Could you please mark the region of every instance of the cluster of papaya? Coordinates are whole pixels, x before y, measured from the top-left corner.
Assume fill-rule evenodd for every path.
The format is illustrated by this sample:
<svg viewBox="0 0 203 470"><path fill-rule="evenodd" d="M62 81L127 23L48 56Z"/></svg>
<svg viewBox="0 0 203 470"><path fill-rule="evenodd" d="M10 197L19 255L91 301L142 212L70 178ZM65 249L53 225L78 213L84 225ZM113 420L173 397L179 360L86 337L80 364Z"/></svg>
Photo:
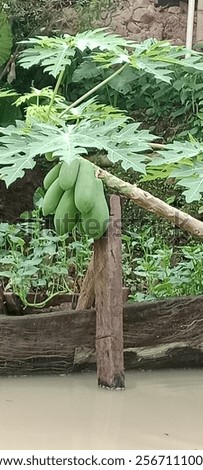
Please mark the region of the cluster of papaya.
<svg viewBox="0 0 203 470"><path fill-rule="evenodd" d="M82 232L95 239L99 239L105 232L107 228L109 220L109 211L105 197L102 180L96 179L93 166L89 161L82 158L77 158L69 164L65 162L59 162L49 171L44 180L44 187L46 191L43 202L42 210L44 216L54 213L54 224L56 231L60 236L71 232L77 224Z"/></svg>

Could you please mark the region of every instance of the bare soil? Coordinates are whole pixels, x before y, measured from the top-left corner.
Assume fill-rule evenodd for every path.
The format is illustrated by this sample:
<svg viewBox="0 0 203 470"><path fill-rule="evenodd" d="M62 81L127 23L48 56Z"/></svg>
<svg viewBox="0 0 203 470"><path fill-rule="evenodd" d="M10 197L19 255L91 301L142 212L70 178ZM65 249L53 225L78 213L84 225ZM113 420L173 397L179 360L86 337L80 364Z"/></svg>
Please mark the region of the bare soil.
<svg viewBox="0 0 203 470"><path fill-rule="evenodd" d="M4 181L0 181L0 222L4 222L15 223L19 220L20 214L25 211L29 211L33 209L33 196L35 191L38 187L42 185L43 179L45 174L47 170L42 170L38 164L34 169L28 170L23 178L17 180L7 189Z"/></svg>

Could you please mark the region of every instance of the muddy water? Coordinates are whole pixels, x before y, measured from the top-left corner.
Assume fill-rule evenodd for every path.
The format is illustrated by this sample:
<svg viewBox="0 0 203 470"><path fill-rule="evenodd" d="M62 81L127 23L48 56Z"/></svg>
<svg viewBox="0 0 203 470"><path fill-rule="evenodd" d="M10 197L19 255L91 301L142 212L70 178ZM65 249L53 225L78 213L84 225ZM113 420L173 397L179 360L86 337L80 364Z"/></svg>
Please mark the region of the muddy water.
<svg viewBox="0 0 203 470"><path fill-rule="evenodd" d="M20 449L130 449L202 449L203 441L203 408L202 404L203 390L203 371L186 371L135 372L126 374L126 383L127 387L125 391L111 391L97 388L95 374L84 374L64 377L22 378L0 378L0 450Z"/></svg>

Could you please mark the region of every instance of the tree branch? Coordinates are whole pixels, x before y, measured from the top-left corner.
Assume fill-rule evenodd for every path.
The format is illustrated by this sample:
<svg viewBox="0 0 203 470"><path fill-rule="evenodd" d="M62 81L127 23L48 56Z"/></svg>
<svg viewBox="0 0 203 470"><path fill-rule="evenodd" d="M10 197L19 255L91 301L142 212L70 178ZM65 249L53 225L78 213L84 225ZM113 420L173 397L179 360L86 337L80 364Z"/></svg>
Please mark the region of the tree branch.
<svg viewBox="0 0 203 470"><path fill-rule="evenodd" d="M137 205L148 211L169 221L173 224L188 232L194 236L201 238L203 238L203 222L178 209L171 206L160 199L154 196L150 193L141 189L134 184L133 185L124 181L104 170L98 167L97 167L96 176L104 181L108 187L117 191L122 195L131 200Z"/></svg>

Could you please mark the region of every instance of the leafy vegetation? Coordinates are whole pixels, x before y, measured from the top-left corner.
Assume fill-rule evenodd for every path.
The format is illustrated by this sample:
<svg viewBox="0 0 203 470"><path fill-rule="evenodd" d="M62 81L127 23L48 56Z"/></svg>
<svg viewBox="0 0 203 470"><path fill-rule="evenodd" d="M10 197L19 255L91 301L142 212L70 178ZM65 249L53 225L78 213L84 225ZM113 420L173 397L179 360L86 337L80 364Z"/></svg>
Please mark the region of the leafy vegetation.
<svg viewBox="0 0 203 470"><path fill-rule="evenodd" d="M61 293L78 293L92 253L92 240L84 236L79 238L75 231L71 239L66 235L61 237L56 235L52 227L46 228L45 222L41 215L40 203L32 213L22 213L22 221L15 225L4 223L0 223L0 244L1 248L0 265L0 276L3 280L3 284L6 291L12 290L19 298L24 306L42 307L55 296ZM129 231L122 236L123 252L122 256L123 276L124 284L130 288L130 301L154 300L160 298L189 295L197 295L202 293L203 245L193 243L177 247L173 247L167 244L159 234L156 234L147 226L138 231ZM43 291L46 299L38 304L37 295ZM28 300L30 292L34 292L35 296L32 304Z"/></svg>
<svg viewBox="0 0 203 470"><path fill-rule="evenodd" d="M0 244L1 248L0 263L0 276L3 280L5 290L12 290L19 298L24 306L30 305L28 298L29 292L34 292L36 297L34 304L35 307L43 307L51 299L58 294L63 293L77 293L80 288L80 284L86 270L91 253L90 247L92 242L84 236L82 240L78 240L76 234L71 241L67 235L62 237L56 235L52 227L46 228L45 222L41 213L41 197L36 204L36 208L30 213L24 213L21 217L22 221L15 225L4 223L0 223ZM38 305L37 300L37 293L44 292L46 299Z"/></svg>
<svg viewBox="0 0 203 470"><path fill-rule="evenodd" d="M177 247L173 247L167 244L159 234L156 234L147 226L138 232L131 231L123 235L123 271L125 283L130 289L131 294L129 298L133 301L154 300L158 298L163 298L188 295L198 295L202 293L203 246L201 243L197 245L194 241L190 244Z"/></svg>

